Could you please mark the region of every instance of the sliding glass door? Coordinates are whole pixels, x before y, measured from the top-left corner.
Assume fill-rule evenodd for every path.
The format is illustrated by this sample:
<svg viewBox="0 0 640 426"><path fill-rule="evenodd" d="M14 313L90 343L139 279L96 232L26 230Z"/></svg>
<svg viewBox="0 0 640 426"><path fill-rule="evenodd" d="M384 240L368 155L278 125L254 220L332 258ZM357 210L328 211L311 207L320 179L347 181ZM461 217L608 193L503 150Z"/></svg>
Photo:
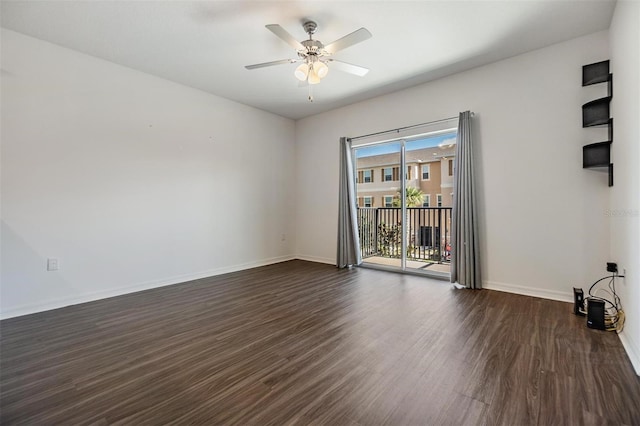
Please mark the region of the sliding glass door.
<svg viewBox="0 0 640 426"><path fill-rule="evenodd" d="M403 264L402 235L403 218L401 209L397 208L402 185L400 172L403 143L399 142L393 142L360 148L355 150L358 213L358 222L360 242L364 263L402 268Z"/></svg>
<svg viewBox="0 0 640 426"><path fill-rule="evenodd" d="M455 130L354 148L356 168L359 237L363 264L371 266L424 273L430 275L445 277L449 275L452 197L453 193L453 169L455 165Z"/></svg>

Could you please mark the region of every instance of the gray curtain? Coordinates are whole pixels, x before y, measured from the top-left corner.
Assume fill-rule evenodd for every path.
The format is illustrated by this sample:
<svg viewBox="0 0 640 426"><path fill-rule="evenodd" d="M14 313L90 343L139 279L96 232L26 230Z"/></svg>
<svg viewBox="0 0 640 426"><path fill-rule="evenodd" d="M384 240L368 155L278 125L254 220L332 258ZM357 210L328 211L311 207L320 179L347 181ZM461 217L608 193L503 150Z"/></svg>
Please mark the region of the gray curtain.
<svg viewBox="0 0 640 426"><path fill-rule="evenodd" d="M473 144L471 133L471 113L467 111L460 113L457 138L456 155L456 166L454 174L454 190L452 216L451 259L451 282L473 289L481 288L481 281L478 234L478 221L476 199L475 194Z"/></svg>
<svg viewBox="0 0 640 426"><path fill-rule="evenodd" d="M345 138L340 138L340 166L339 199L338 234L337 249L337 266L341 268L347 267L353 265L358 265L362 262L359 243L357 221L357 213L355 189L354 169L352 157L351 142Z"/></svg>

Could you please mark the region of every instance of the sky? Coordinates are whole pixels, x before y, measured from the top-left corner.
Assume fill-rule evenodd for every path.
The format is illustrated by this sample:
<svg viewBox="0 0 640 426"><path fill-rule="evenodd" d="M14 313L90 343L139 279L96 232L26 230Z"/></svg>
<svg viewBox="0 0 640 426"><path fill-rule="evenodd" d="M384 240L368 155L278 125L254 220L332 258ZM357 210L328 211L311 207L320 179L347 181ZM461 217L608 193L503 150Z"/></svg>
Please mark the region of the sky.
<svg viewBox="0 0 640 426"><path fill-rule="evenodd" d="M406 144L406 150L408 151L437 146L444 142L447 145L456 143L456 132L448 133L408 142ZM392 153L400 151L400 143L394 142L377 145L374 145L361 148L356 148L356 158L366 157L376 155Z"/></svg>

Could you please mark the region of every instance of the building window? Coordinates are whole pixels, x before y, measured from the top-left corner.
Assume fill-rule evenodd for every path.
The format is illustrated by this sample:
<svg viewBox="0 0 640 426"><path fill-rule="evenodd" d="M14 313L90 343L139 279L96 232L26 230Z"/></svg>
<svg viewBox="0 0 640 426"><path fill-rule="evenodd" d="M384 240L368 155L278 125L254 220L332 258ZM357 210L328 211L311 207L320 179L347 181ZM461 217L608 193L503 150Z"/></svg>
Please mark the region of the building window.
<svg viewBox="0 0 640 426"><path fill-rule="evenodd" d="M384 196L383 198L384 202L384 206L387 207L393 207L393 202L394 196Z"/></svg>
<svg viewBox="0 0 640 426"><path fill-rule="evenodd" d="M357 201L358 207L362 208L365 207L373 207L374 201L374 197L372 196L360 196L362 197L357 197Z"/></svg>
<svg viewBox="0 0 640 426"><path fill-rule="evenodd" d="M425 194L423 200L423 207L430 207L430 194Z"/></svg>
<svg viewBox="0 0 640 426"><path fill-rule="evenodd" d="M453 176L454 169L453 160L454 159L449 159L448 162L448 174L449 176Z"/></svg>
<svg viewBox="0 0 640 426"><path fill-rule="evenodd" d="M368 169L366 170L359 170L357 173L356 182L359 183L369 183L373 182L373 171L372 169Z"/></svg>
<svg viewBox="0 0 640 426"><path fill-rule="evenodd" d="M383 168L382 172L383 176L383 181L392 181L393 179L393 168L391 167L387 168Z"/></svg>
<svg viewBox="0 0 640 426"><path fill-rule="evenodd" d="M437 207L442 207L442 194L437 194Z"/></svg>
<svg viewBox="0 0 640 426"><path fill-rule="evenodd" d="M422 180L430 180L430 165L428 164L423 164L422 167Z"/></svg>
<svg viewBox="0 0 640 426"><path fill-rule="evenodd" d="M398 181L400 178L400 168L398 167L386 167L381 169L381 178L383 182L388 181Z"/></svg>

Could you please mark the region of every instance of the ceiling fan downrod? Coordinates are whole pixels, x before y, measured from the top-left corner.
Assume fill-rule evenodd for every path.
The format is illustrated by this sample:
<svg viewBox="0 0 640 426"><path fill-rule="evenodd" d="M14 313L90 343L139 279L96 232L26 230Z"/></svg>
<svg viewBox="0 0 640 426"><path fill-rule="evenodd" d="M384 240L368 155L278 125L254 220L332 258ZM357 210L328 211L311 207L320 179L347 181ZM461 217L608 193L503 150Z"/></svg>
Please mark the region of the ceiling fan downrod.
<svg viewBox="0 0 640 426"><path fill-rule="evenodd" d="M309 36L310 41L312 38L312 34L316 33L317 26L316 22L312 21L306 21L303 25L304 30Z"/></svg>

